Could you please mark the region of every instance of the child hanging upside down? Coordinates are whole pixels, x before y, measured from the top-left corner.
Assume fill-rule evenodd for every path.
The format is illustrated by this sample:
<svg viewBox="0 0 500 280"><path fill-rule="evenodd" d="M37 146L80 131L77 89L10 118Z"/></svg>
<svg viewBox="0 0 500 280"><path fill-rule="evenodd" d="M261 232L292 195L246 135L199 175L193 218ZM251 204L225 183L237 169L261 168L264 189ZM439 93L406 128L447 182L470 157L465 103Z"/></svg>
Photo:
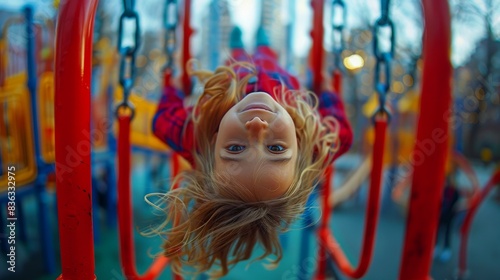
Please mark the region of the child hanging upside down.
<svg viewBox="0 0 500 280"><path fill-rule="evenodd" d="M171 259L173 270L182 274L181 265L193 267L199 272L210 270L214 265L220 269L218 276L227 274L230 266L240 261L249 259L256 244L263 246L264 253L258 260L274 254L273 264L277 264L283 256L278 234L286 230L304 210L307 199L329 164L349 149L352 141L352 132L344 111L343 105L336 93L326 90L317 95L301 88L297 79L278 66L276 55L269 46L267 36L261 27L258 32L256 53L251 57L245 53L241 39L241 31L236 27L231 34L232 59L227 65L218 67L214 72L190 69L190 74L197 77L204 84L204 89L195 106L187 108L183 105L184 94L172 87L166 87L153 122L154 134L191 163L193 169L180 173L174 181L180 183L180 187L161 195L162 201L154 204L169 214L166 221L150 234L160 234L165 238L164 255Z"/></svg>

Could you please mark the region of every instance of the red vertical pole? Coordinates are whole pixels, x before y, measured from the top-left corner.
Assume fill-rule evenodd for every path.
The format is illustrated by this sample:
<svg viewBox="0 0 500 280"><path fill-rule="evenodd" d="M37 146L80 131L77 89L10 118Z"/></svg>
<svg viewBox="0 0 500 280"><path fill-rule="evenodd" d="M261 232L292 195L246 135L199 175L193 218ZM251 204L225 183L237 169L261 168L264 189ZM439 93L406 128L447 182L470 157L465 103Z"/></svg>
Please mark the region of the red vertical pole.
<svg viewBox="0 0 500 280"><path fill-rule="evenodd" d="M190 48L190 40L193 30L190 25L191 4L191 0L185 0L184 10L183 25L183 33L182 56L182 66L183 70L182 79L182 83L185 94L189 95L191 90L191 80L187 71L187 66L186 68L187 63L191 57Z"/></svg>
<svg viewBox="0 0 500 280"><path fill-rule="evenodd" d="M342 75L340 71L341 70L335 69L333 72L332 86L335 93L339 95L340 97L342 94Z"/></svg>
<svg viewBox="0 0 500 280"><path fill-rule="evenodd" d="M7 51L8 45L6 40L2 40L2 38L0 38L0 87L4 86L4 82L6 77L7 61Z"/></svg>
<svg viewBox="0 0 500 280"><path fill-rule="evenodd" d="M92 203L90 141L86 136L90 131L90 83L94 17L98 0L83 0L77 1L63 0L60 5L57 28L55 66L55 148L57 201L62 273L58 279L95 279L94 249L92 225Z"/></svg>
<svg viewBox="0 0 500 280"><path fill-rule="evenodd" d="M324 33L323 20L324 0L312 0L311 5L313 9L313 29L311 32L312 40L313 38L310 60L311 69L313 77L313 90L316 94L320 93L322 80L323 58L323 39Z"/></svg>
<svg viewBox="0 0 500 280"><path fill-rule="evenodd" d="M448 2L444 0L423 0L423 5L425 24L423 52L424 59L422 84L421 105L417 133L416 145L410 159L414 167L409 209L407 220L404 246L400 271L399 279L428 279L434 246L445 174L446 159L448 151L448 137L449 125L448 120L451 98L450 94L451 88L450 35L450 16Z"/></svg>
<svg viewBox="0 0 500 280"><path fill-rule="evenodd" d="M329 199L332 186L333 166L334 165L330 165L326 170L324 177L324 180L322 194L322 212L320 229L318 232L318 239L321 240L321 233L327 230L329 222L331 211L329 204ZM326 264L327 260L326 248L320 244L319 248L318 257L318 266L317 271L316 280L321 280L325 279Z"/></svg>
<svg viewBox="0 0 500 280"><path fill-rule="evenodd" d="M332 163L327 169L325 173L325 178L324 187L322 193L323 199L322 197L323 208L322 212L321 229L318 233L320 233L328 229L328 223L333 210L329 206L329 198L334 187L332 182L332 178L334 175L334 168ZM317 271L316 280L321 280L325 279L326 275L325 276L327 257L326 250L325 246L319 246L318 259L318 267ZM341 96L342 81L342 77L340 71L336 68L333 73L333 77L332 82L333 90L337 95ZM320 238L321 241L321 235Z"/></svg>

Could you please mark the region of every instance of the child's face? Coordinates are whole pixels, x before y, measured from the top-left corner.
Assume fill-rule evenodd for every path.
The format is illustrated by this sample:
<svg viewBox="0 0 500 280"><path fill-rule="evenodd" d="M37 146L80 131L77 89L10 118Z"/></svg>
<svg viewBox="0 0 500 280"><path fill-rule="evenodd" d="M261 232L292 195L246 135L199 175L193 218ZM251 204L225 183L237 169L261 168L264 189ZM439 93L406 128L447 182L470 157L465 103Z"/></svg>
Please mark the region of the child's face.
<svg viewBox="0 0 500 280"><path fill-rule="evenodd" d="M292 183L295 169L298 149L294 122L288 112L268 94L263 92L255 92L248 95L229 110L224 116L221 121L218 132L215 136L215 172L220 175L236 182L235 186L241 186L249 189L254 196L247 199L261 201L276 198L282 195Z"/></svg>

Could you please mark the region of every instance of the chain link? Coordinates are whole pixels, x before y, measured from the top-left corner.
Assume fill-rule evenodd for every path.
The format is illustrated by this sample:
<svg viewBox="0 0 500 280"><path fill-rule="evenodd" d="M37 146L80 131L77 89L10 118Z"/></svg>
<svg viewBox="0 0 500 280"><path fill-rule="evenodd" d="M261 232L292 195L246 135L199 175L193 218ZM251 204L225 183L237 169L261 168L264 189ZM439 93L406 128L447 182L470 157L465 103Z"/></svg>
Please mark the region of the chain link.
<svg viewBox="0 0 500 280"><path fill-rule="evenodd" d="M164 70L168 71L172 71L174 63L174 53L176 49L177 42L176 35L176 31L178 24L179 17L178 14L178 9L177 0L167 0L166 3L164 13L164 26L166 34L165 39L164 46L165 52L167 56L167 62L164 68Z"/></svg>
<svg viewBox="0 0 500 280"><path fill-rule="evenodd" d="M390 0L381 0L381 16L379 20L380 20L382 24L385 24L386 21L390 20L389 15L389 8Z"/></svg>
<svg viewBox="0 0 500 280"><path fill-rule="evenodd" d="M334 55L334 65L335 69L340 69L340 62L341 54L344 49L344 33L343 31L345 26L347 14L346 12L346 8L345 4L343 0L332 0L331 11L332 40L332 52Z"/></svg>
<svg viewBox="0 0 500 280"><path fill-rule="evenodd" d="M123 89L123 99L116 109L116 113L117 115L120 108L129 108L131 111L131 119L134 115L134 110L132 106L129 102L129 98L135 79L135 61L136 53L140 44L140 35L139 16L134 7L135 1L133 0L123 0L124 10L120 18L118 33L118 44L117 48L120 55L119 82ZM126 21L133 21L134 28L130 31L129 29L131 25L126 23ZM131 38L131 40L124 40L124 38Z"/></svg>
<svg viewBox="0 0 500 280"><path fill-rule="evenodd" d="M391 85L391 64L394 56L395 44L395 32L394 25L389 15L389 0L381 0L381 16L375 23L373 31L373 51L376 58L376 62L374 74L375 78L374 86L379 98L379 107L375 115L379 113L384 113L391 117L386 107L386 97ZM389 37L384 38L390 45L384 49L380 46L381 38L381 31L384 27L390 34L388 36L386 31L384 35ZM381 71L383 67L385 71Z"/></svg>

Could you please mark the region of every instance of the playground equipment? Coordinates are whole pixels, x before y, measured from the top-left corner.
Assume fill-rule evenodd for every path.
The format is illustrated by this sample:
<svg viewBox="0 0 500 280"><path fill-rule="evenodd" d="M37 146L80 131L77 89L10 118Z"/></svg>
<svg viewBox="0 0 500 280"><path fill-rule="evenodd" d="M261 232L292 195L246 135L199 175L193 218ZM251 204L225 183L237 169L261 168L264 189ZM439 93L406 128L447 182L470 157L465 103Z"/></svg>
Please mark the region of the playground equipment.
<svg viewBox="0 0 500 280"><path fill-rule="evenodd" d="M496 185L500 184L500 169L497 170L490 179L480 192L476 192L472 198L470 204L469 209L467 213L461 228L461 239L459 255L459 279L463 279L467 277L469 273L467 266L467 255L468 237L471 225L474 217L479 207L484 200L488 194Z"/></svg>
<svg viewBox="0 0 500 280"><path fill-rule="evenodd" d="M56 68L65 68L64 72L56 78L56 127L61 128L56 131L56 161L63 163L67 161L63 147L77 148L83 136L78 132L89 128L88 116L90 105L87 85L90 81L90 65L93 22L97 1L61 1L59 19L60 23L68 20L79 24L71 25L58 25L56 45L58 49L68 49L67 53L56 52ZM59 278L82 279L94 279L92 224L91 198L89 155L82 154L80 162L75 162L71 167L71 173L58 170L61 179L57 184L58 205L61 241L62 274ZM134 266L134 251L131 234L132 228L129 179L130 157L129 126L135 110L130 107L129 99L133 82L133 69L135 52L138 46L139 23L137 13L133 10L134 5L133 1L124 1L125 12L121 15L120 34L126 31L123 23L126 19L135 21L135 39L132 46L124 46L119 39L119 49L122 54L120 70L120 83L123 88L123 102L118 105L117 112L119 119L119 145L118 150L121 157L119 161L119 217L122 264L125 274L132 279L153 279L166 263L166 259L160 258L144 276L138 276ZM188 24L190 4L186 0L185 5L183 51L189 51L189 36L192 32ZM190 81L184 69L183 84L186 89L190 89ZM83 57L89 58L75 63L71 57ZM75 219L80 222L72 227L64 226ZM77 92L78 97L66 95L63 92ZM183 61L187 61L190 55L184 52ZM69 199L73 200L71 206L65 203ZM75 248L73 239L80 240ZM73 183L78 182L77 188ZM169 1L171 5L176 1Z"/></svg>
<svg viewBox="0 0 500 280"><path fill-rule="evenodd" d="M444 179L444 170L447 148L448 123L441 117L443 112L448 112L450 100L450 86L447 82L451 73L451 65L448 51L450 42L450 18L447 1L435 2L424 0L423 4L426 23L424 46L425 54L420 112L427 112L420 117L417 132L417 143L426 139L435 139L435 152L422 159L426 164L415 164L411 196L402 262L399 279L427 279L429 272L437 222L429 217L437 218L441 199L441 189ZM320 237L342 272L352 278L361 278L368 268L373 247L373 242L378 213L379 194L383 153L386 123L384 119L375 119L375 137L371 185L366 215L365 232L360 262L356 268L352 266L339 247L337 243L328 231L327 227L328 217L323 216L320 232ZM377 88L380 99L379 105L382 110L385 103L383 98L388 89L388 80L390 76L389 65L393 49L381 54L377 49L377 29L388 26L391 30L391 36L394 36L394 29L388 13L389 1L381 1L382 15L375 25L374 52L377 58L376 74ZM323 187L323 214L331 212L328 206L329 188ZM386 84L380 81L380 64L384 65L386 72ZM416 145L413 152L413 156L422 152L420 146ZM439 131L439 138L434 135L434 131ZM329 175L325 185L329 186ZM323 275L320 271L318 276L322 279ZM319 267L324 270L324 263ZM322 261L326 259L320 255Z"/></svg>
<svg viewBox="0 0 500 280"><path fill-rule="evenodd" d="M480 191L479 182L477 176L469 162L465 158L460 152L454 151L449 156L450 165L455 165L462 170L470 181L470 187L465 189L461 188L461 192L468 200L473 198ZM402 177L392 190L391 196L394 201L405 209L407 208L409 200L409 188L411 181L413 175L411 170L408 170L406 173L399 176ZM469 201L467 207L471 205L471 201Z"/></svg>
<svg viewBox="0 0 500 280"><path fill-rule="evenodd" d="M23 16L9 18L4 24L0 38L0 132L1 144L0 164L2 168L0 179L2 186L0 190L0 203L5 204L8 199L6 194L7 178L7 167L16 167L16 204L15 217L19 218L18 223L22 241L27 241L25 226L23 219L23 205L24 197L34 193L37 201L37 218L44 265L47 272L53 272L55 268L55 259L50 231L50 226L46 187L49 175L54 173L54 167L42 145L42 137L39 128L39 117L44 118L37 105L42 101L37 94L38 83L36 45L41 32L35 33L35 30L40 30L39 25L34 20L34 11L32 7L28 6L23 9ZM15 32L25 35L17 37L17 44L11 44L6 35L10 28L16 28ZM8 242L2 242L3 246ZM2 226L2 231L6 228Z"/></svg>
<svg viewBox="0 0 500 280"><path fill-rule="evenodd" d="M155 279L168 263L168 259L162 256L158 257L147 272L143 276L139 276L135 267L135 255L133 239L133 219L131 202L130 169L131 164L130 159L131 148L130 145L130 130L131 122L135 115L135 110L131 105L128 99L135 79L134 72L135 55L139 45L139 20L137 12L134 9L134 1L124 1L124 11L120 19L118 49L121 55L120 68L120 83L123 89L123 99L116 109L116 114L119 122L118 147L118 195L120 199L118 201L118 209L121 257L121 262L124 275L132 279ZM136 25L134 37L135 39L131 46L122 45L122 39L126 32L123 24L126 19L133 19ZM173 1L168 1L165 8L166 16L172 17L177 14L177 4ZM173 56L169 52L169 66L166 71L171 71L172 64L171 60ZM148 120L148 124L152 123L152 117ZM174 275L174 279L180 279L178 275ZM187 20L183 24L190 24Z"/></svg>
<svg viewBox="0 0 500 280"><path fill-rule="evenodd" d="M369 266L373 249L376 228L379 212L379 201L382 173L382 162L384 153L385 141L385 135L389 114L385 106L386 95L390 85L390 64L394 51L394 28L388 13L388 1L382 1L381 9L383 14L380 19L376 22L374 32L374 53L377 59L375 71L375 85L379 100L379 107L373 117L375 128L375 141L372 156L372 165L368 205L366 209L365 230L361 258L357 267L353 267L331 233L328 226L331 211L329 202L331 187L331 168L327 171L323 188L323 214L320 227L318 231L318 236L320 240L320 248L319 257L320 263L318 269L317 279L325 279L326 258L326 254L329 254L340 269L342 273L352 278L360 278L365 274ZM378 29L387 26L390 30L390 39L391 45L389 49L385 50L380 49L378 41ZM320 6L315 6L315 12L320 13L322 9ZM335 82L334 76L334 86L338 85L336 89L340 88L340 81ZM343 7L342 1L334 1ZM381 72L382 68L385 68L385 73Z"/></svg>

